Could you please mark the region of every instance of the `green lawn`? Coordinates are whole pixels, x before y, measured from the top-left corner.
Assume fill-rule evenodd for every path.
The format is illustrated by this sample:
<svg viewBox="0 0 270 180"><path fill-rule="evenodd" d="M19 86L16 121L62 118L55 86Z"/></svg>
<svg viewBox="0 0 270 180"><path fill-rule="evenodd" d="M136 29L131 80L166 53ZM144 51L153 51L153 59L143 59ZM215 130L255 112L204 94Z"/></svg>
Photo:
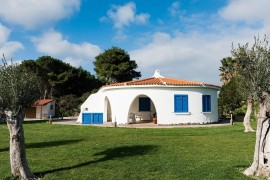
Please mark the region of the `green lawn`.
<svg viewBox="0 0 270 180"><path fill-rule="evenodd" d="M215 180L222 179L251 179L242 175L241 171L250 165L252 161L255 139L255 133L244 133L242 124L238 123L233 126L201 128L147 129L111 128L84 126L54 125L46 123L30 123L28 122L24 124L25 131L28 163L33 172L43 177L43 179L163 179L211 179ZM0 144L0 179L10 179L8 131L6 124L0 124L1 139Z"/></svg>

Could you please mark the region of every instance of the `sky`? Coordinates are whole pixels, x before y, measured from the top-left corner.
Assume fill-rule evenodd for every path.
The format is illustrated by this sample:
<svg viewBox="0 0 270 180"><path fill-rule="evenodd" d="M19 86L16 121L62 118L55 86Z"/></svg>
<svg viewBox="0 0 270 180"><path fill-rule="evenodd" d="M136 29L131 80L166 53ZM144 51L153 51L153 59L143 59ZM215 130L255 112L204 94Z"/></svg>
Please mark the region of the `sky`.
<svg viewBox="0 0 270 180"><path fill-rule="evenodd" d="M221 59L231 55L232 44L237 48L237 44L254 43L254 36L263 37L266 33L269 37L270 31L269 0L181 0L177 1L165 0L139 0L133 1L117 0L6 0L1 0L0 13L0 53L5 55L6 59L11 59L18 62L23 60L36 59L41 56L48 55L89 71L91 74L95 74L93 64L96 56L113 46L120 47L129 53L132 60L136 60L138 66L137 70L141 72L143 78L151 77L156 69L160 70L161 74L166 77L198 81L207 83L220 84L219 69Z"/></svg>

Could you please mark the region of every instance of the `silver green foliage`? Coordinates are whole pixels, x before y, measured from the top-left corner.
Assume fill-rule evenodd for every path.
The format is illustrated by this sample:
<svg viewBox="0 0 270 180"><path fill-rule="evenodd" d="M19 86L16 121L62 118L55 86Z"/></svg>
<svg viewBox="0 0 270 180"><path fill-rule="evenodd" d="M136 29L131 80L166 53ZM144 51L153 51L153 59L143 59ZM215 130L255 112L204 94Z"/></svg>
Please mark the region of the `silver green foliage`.
<svg viewBox="0 0 270 180"><path fill-rule="evenodd" d="M236 60L239 65L238 73L239 73L242 79L241 83L246 95L255 98L255 99L263 97L263 92L270 92L270 53L269 38L265 35L262 41L259 37L254 37L254 43L251 47L247 42L245 45L238 45L238 49L233 47L232 51L232 55Z"/></svg>
<svg viewBox="0 0 270 180"><path fill-rule="evenodd" d="M4 58L2 58L3 63L0 67L0 112L11 111L15 115L24 110L40 97L40 81L36 75L32 73L22 70L18 64L12 63L9 66Z"/></svg>

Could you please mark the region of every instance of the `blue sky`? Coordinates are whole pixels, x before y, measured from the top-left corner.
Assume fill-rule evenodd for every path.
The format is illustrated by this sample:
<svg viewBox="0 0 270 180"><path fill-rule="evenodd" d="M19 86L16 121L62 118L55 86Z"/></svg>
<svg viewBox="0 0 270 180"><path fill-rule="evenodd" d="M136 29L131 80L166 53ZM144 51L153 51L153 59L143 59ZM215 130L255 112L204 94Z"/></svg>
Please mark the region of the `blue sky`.
<svg viewBox="0 0 270 180"><path fill-rule="evenodd" d="M80 66L94 74L93 67L93 62L98 54L113 46L117 46L126 50L137 63L143 78L152 76L155 70L160 69L162 76L220 84L218 67L222 58L230 55L232 43L236 45L240 43L253 42L254 35L269 35L270 27L270 18L269 14L270 0L183 0L176 1L166 0L139 0L135 1L113 0L41 0L37 1L31 0L2 0L0 8L0 54L4 53L7 59L11 58L17 61L29 59L36 59L41 56L46 55L58 58L75 66Z"/></svg>

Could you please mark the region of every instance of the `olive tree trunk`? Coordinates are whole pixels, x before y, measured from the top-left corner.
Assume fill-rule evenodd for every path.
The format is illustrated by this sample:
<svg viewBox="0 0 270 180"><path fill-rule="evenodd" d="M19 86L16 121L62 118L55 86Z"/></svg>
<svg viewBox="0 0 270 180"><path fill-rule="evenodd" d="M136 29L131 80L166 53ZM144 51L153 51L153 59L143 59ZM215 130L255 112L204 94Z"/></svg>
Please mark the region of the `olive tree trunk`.
<svg viewBox="0 0 270 180"><path fill-rule="evenodd" d="M268 176L269 176L270 170L270 132L269 134L270 126L270 118L270 94L266 92L265 98L261 100L260 105L260 109L258 114L256 138L255 148L253 162L251 166L247 169L244 172L245 175Z"/></svg>
<svg viewBox="0 0 270 180"><path fill-rule="evenodd" d="M9 129L10 137L10 160L11 170L12 176L16 179L21 179L25 180L32 179L38 179L31 171L28 165L26 157L25 145L24 134L23 126L23 122L25 115L25 111L20 111L16 116L12 116L14 115L10 111L6 113L7 117L7 125Z"/></svg>
<svg viewBox="0 0 270 180"><path fill-rule="evenodd" d="M248 98L247 103L247 109L244 119L243 124L245 129L244 132L254 132L254 131L250 124L250 117L252 112L253 106L253 102L252 98Z"/></svg>

